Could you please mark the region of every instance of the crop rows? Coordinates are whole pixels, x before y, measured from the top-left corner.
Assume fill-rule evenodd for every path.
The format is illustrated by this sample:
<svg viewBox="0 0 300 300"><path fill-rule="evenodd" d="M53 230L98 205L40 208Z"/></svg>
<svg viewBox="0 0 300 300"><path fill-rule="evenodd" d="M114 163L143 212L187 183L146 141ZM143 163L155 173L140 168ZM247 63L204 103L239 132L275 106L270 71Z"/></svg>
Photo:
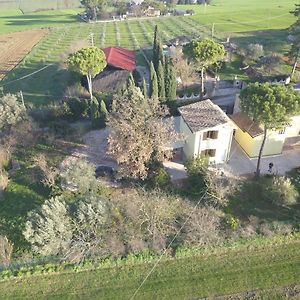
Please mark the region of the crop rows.
<svg viewBox="0 0 300 300"><path fill-rule="evenodd" d="M210 32L207 28L202 26L196 21L190 18L184 17L169 17L165 18L151 18L144 20L135 20L117 21L105 23L96 23L90 24L80 23L76 25L66 25L52 29L21 63L12 71L8 75L3 83L20 78L38 70L47 65L52 64L54 65L37 74L16 82L12 85L7 85L5 90L9 92L14 92L22 90L25 93L33 95L24 100L37 104L44 104L48 103L49 99L58 100L62 93L61 88L68 83L66 79L60 76L65 76L65 71L61 70L61 64L70 50L70 46L77 42L91 42L91 33L93 36L95 46L101 47L116 46L116 45L130 49L134 49L138 51L138 56L146 57L144 50L140 50L148 47L152 44L154 28L158 24L163 42L180 35L194 36L202 33L206 34ZM140 63L145 63L145 60L141 59ZM46 98L41 96L47 94Z"/></svg>

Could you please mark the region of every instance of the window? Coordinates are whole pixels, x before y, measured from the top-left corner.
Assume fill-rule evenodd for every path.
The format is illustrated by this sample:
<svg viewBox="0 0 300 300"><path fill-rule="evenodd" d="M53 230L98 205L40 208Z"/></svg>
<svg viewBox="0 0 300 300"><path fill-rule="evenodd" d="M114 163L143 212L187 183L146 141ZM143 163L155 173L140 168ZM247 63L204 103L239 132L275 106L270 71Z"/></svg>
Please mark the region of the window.
<svg viewBox="0 0 300 300"><path fill-rule="evenodd" d="M216 153L216 149L207 149L203 151L201 151L201 156L210 157L215 157Z"/></svg>
<svg viewBox="0 0 300 300"><path fill-rule="evenodd" d="M204 132L203 135L203 140L212 139L217 139L218 137L218 131L206 131L208 132Z"/></svg>

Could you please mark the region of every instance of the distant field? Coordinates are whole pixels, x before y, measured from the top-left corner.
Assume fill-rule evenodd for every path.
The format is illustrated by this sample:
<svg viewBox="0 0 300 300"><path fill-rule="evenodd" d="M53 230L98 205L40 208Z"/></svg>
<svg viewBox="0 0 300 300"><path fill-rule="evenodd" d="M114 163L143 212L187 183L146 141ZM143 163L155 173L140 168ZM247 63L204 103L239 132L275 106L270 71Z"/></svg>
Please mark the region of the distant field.
<svg viewBox="0 0 300 300"><path fill-rule="evenodd" d="M76 16L77 10L49 11L22 15L19 11L12 11L0 12L0 32L16 31L39 27L52 27L49 34L39 43L20 65L11 72L0 85L4 84L5 91L12 92L23 90L27 102L39 105L59 100L68 84L66 71L60 68L62 54L76 41L88 41L90 33L94 33L96 46L103 47L118 45L128 48L137 50L141 47L148 47L152 44L154 25L158 25L162 32L162 36L165 41L180 35L195 36L211 36L213 27L214 36L223 42L229 35L239 44L262 43L267 51L286 52L288 48L285 29L293 22L294 18L289 12L294 6L295 0L280 1L276 0L253 0L249 1L239 0L213 0L214 5L208 6L192 5L178 7L195 9L196 14L191 17L173 17L153 18L116 22L89 24L79 22ZM221 74L221 78L229 79L238 73L233 64ZM49 65L46 69L21 81L14 81L20 78ZM139 63L143 63L143 57L137 51Z"/></svg>
<svg viewBox="0 0 300 300"><path fill-rule="evenodd" d="M154 27L157 23L161 31L163 39L166 41L176 36L193 34L199 36L205 36L209 34L209 30L193 20L185 17L167 17L163 18L158 18L141 20L119 21L107 23L88 24L84 23L78 23L75 25L66 25L53 28L50 32L32 51L16 69L7 76L3 82L5 91L14 92L22 90L25 96L25 101L37 104L45 104L60 98L67 84L67 72L59 67L63 55L74 42L79 41L89 41L90 33L94 33L94 42L96 46L103 47L118 45L131 49L136 49L139 62L144 61L138 50L144 47L148 47L152 44ZM15 82L15 80L42 68L48 65L51 66L41 72L23 80Z"/></svg>
<svg viewBox="0 0 300 300"><path fill-rule="evenodd" d="M22 31L37 28L43 28L47 27L59 26L78 23L77 13L82 11L82 9L71 9L59 10L41 11L39 12L22 14L22 13L19 9L4 10L0 9L0 34L5 33L11 32Z"/></svg>
<svg viewBox="0 0 300 300"><path fill-rule="evenodd" d="M196 14L192 18L203 24L212 25L214 22L216 31L235 32L240 32L261 30L274 29L283 29L289 27L295 18L288 12L294 9L294 4L298 2L294 0L285 0L283 1L277 0L212 0L213 4L209 6L197 5L183 5L177 7L193 9Z"/></svg>
<svg viewBox="0 0 300 300"><path fill-rule="evenodd" d="M23 60L23 59L40 40L43 36L47 34L47 30L36 29L30 31L5 34L0 36L0 80L10 71Z"/></svg>
<svg viewBox="0 0 300 300"><path fill-rule="evenodd" d="M246 291L269 289L268 293L264 293L264 297L254 299L287 299L283 297L277 297L276 292L271 289L300 284L300 241L295 239L278 245L247 247L242 247L224 253L205 255L160 262L138 293L134 299L173 299L197 299L238 293ZM133 293L139 286L152 267L154 263L142 264L86 271L75 273L55 274L39 276L33 276L0 282L0 299L104 299L132 299Z"/></svg>

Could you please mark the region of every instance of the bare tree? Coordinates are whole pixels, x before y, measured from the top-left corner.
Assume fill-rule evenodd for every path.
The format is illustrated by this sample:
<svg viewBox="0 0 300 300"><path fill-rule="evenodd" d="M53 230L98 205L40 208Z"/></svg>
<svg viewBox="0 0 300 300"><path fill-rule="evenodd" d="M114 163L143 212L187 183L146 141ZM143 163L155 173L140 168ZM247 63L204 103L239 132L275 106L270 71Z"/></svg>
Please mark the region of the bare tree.
<svg viewBox="0 0 300 300"><path fill-rule="evenodd" d="M97 255L102 255L109 252L106 239L109 226L109 217L108 204L106 199L92 196L85 200L78 202L73 218L73 234L70 246L65 255L66 259L78 262L87 257L91 257Z"/></svg>
<svg viewBox="0 0 300 300"><path fill-rule="evenodd" d="M172 61L176 72L176 76L179 77L184 88L189 85L192 84L198 80L198 76L192 64L189 64L187 60L184 57L181 49L176 47L172 53Z"/></svg>
<svg viewBox="0 0 300 300"><path fill-rule="evenodd" d="M5 264L3 265L7 265L10 263L12 255L13 249L13 244L9 241L7 237L5 236L0 235L0 263Z"/></svg>
<svg viewBox="0 0 300 300"><path fill-rule="evenodd" d="M210 244L215 243L221 240L220 223L220 218L218 214L219 212L213 208L207 207L198 207L188 220L186 225L184 228L184 240L186 245L200 246L204 246Z"/></svg>
<svg viewBox="0 0 300 300"><path fill-rule="evenodd" d="M108 125L111 129L111 133L109 137L108 151L118 162L120 169L120 173L125 177L139 178L143 179L147 178L148 166L152 161L162 162L170 154L166 149L167 143L172 142L176 136L172 130L171 125L164 121L164 117L167 112L160 104L158 100L152 99L145 99L139 88L133 87L122 96L116 96L113 101L113 107L112 112L108 118Z"/></svg>
<svg viewBox="0 0 300 300"><path fill-rule="evenodd" d="M129 251L136 250L141 250L147 246L157 251L165 249L167 245L168 238L175 234L180 225L177 221L177 217L181 216L185 212L189 212L184 202L179 198L168 195L160 191L147 192L143 190L131 190L113 200L118 207L123 211L125 218L124 224L122 224L123 233L127 244L128 244Z"/></svg>
<svg viewBox="0 0 300 300"><path fill-rule="evenodd" d="M34 157L34 160L35 166L39 168L42 174L42 183L46 186L50 187L51 188L55 186L56 180L59 174L59 170L56 168L49 165L44 154L38 154L38 155Z"/></svg>

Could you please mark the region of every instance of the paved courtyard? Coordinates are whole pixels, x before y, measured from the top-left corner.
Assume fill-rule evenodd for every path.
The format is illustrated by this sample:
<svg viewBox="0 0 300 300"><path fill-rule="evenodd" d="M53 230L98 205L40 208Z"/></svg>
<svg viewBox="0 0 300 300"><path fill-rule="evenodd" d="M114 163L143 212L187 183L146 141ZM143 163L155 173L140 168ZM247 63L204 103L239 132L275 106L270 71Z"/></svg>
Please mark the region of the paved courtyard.
<svg viewBox="0 0 300 300"><path fill-rule="evenodd" d="M273 169L273 174L283 175L287 172L296 167L300 167L300 146L296 146L288 150L283 151L282 155L277 155L273 156L263 157L261 161L261 174L268 174L269 164L271 162L274 164ZM234 140L232 144L230 159L227 164L222 167L225 171L231 172L234 175L240 176L245 175L254 175L256 168L257 163L257 159L251 159L246 155L238 144Z"/></svg>
<svg viewBox="0 0 300 300"><path fill-rule="evenodd" d="M228 176L253 176L256 170L257 159L251 159L246 155L238 144L234 140L232 144L230 159L227 164L212 166L212 169L216 170L218 174L219 173L224 172ZM264 157L261 161L261 174L270 174L268 171L270 162L274 163L272 174L281 175L285 175L285 173L296 167L300 167L300 146L296 146L288 150L286 150L280 155ZM182 162L177 162L167 161L163 163L171 178L171 180L174 182L181 180L187 177L186 171Z"/></svg>

